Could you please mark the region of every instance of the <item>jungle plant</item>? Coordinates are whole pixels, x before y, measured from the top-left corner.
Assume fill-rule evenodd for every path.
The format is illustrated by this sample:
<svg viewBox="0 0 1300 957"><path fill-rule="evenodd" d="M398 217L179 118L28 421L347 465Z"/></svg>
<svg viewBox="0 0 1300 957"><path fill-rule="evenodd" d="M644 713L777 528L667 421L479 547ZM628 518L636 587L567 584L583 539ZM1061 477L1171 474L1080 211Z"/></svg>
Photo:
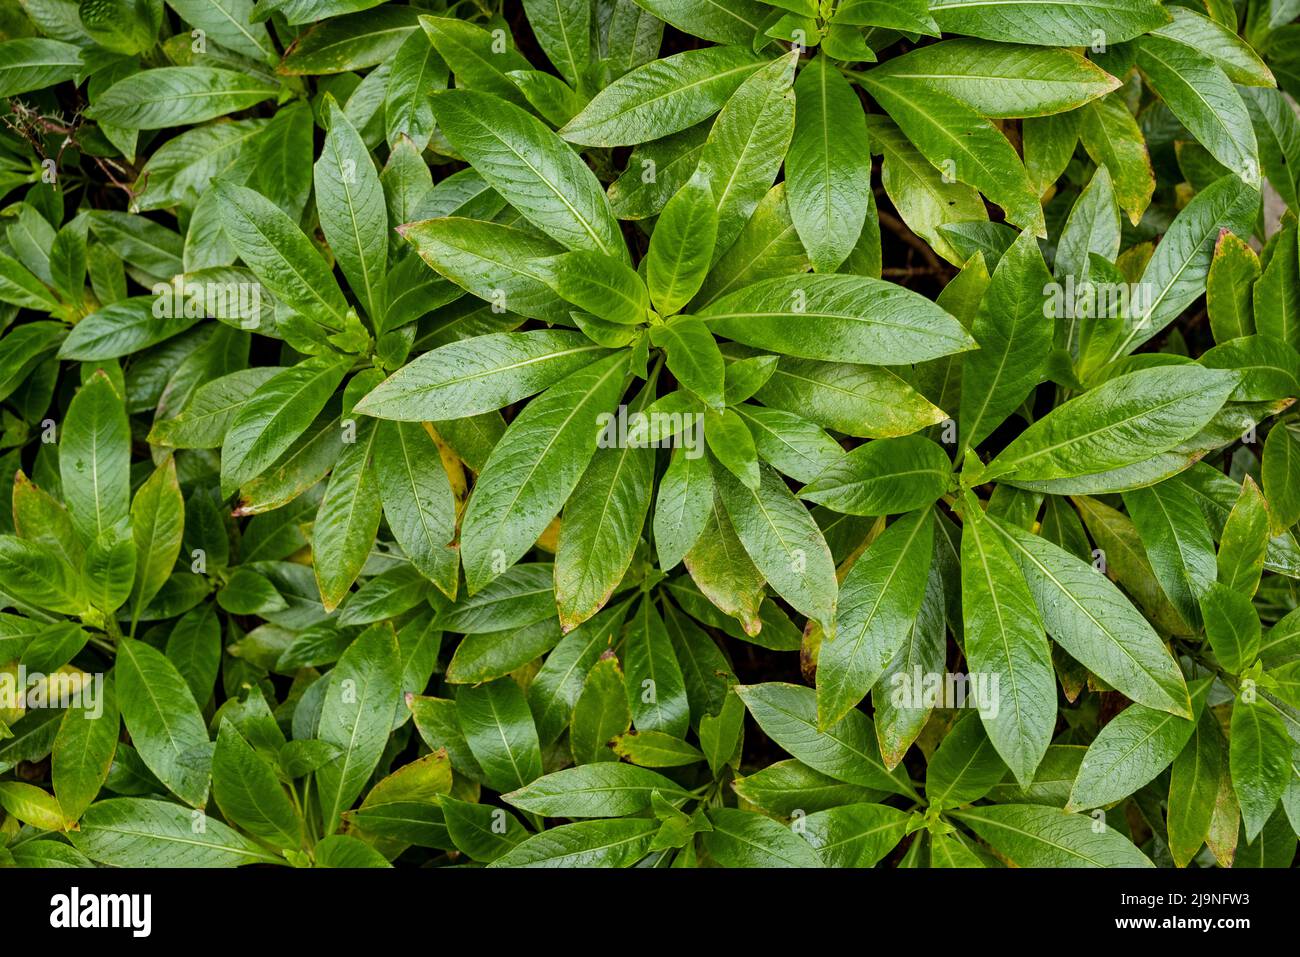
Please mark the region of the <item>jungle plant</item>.
<svg viewBox="0 0 1300 957"><path fill-rule="evenodd" d="M12 509L0 515L0 863L21 865L568 866L1291 866L1300 832L1300 483L1300 292L1296 8L1279 0L1043 0L523 0L166 0L24 0L0 19L0 471L13 477Z"/></svg>

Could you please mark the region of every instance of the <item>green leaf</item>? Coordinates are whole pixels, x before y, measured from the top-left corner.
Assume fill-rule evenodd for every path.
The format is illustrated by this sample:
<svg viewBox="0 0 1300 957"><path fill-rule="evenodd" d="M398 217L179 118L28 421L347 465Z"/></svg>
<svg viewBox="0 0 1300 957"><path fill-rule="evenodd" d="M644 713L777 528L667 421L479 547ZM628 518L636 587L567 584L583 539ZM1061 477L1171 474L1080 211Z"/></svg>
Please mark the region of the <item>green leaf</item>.
<svg viewBox="0 0 1300 957"><path fill-rule="evenodd" d="M1190 738L1172 765L1167 808L1168 843L1176 866L1186 867L1204 844L1209 834L1221 776L1223 758L1226 752L1225 743L1213 714L1207 709L1202 713Z"/></svg>
<svg viewBox="0 0 1300 957"><path fill-rule="evenodd" d="M1043 213L1022 162L1011 145L997 128L964 103L949 94L919 82L872 72L861 75L860 82L933 166L949 173L951 177L975 187L1006 212L1008 221L1037 235L1045 235Z"/></svg>
<svg viewBox="0 0 1300 957"><path fill-rule="evenodd" d="M800 241L791 218L785 196L785 183L776 183L759 202L750 218L730 248L719 257L710 270L694 302L703 305L768 275L796 274L805 271L810 265L807 254Z"/></svg>
<svg viewBox="0 0 1300 957"><path fill-rule="evenodd" d="M619 736L626 733L630 727L631 717L625 680L614 652L606 650L588 674L574 708L570 731L570 748L576 765L605 761L617 761L617 756L609 745Z"/></svg>
<svg viewBox="0 0 1300 957"><path fill-rule="evenodd" d="M166 279L182 271L182 238L172 230L145 217L107 210L95 210L89 216L91 229L95 237L106 244L127 263L160 279ZM113 301L126 297L124 292L114 296Z"/></svg>
<svg viewBox="0 0 1300 957"><path fill-rule="evenodd" d="M547 56L567 82L574 85L580 85L586 68L590 60L591 6L582 0L525 0L524 6L530 24Z"/></svg>
<svg viewBox="0 0 1300 957"><path fill-rule="evenodd" d="M1197 194L1177 216L1143 272L1139 285L1144 290L1142 307L1124 321L1125 328L1109 355L1112 359L1128 353L1155 335L1203 293L1214 250L1222 230L1228 229L1242 236L1248 236L1260 202L1259 191L1232 174L1219 179Z"/></svg>
<svg viewBox="0 0 1300 957"><path fill-rule="evenodd" d="M824 638L819 651L817 673L817 703L818 727L824 730L841 721L867 694L905 642L921 606L932 556L934 532L930 508L923 508L900 518L868 546L846 575L840 588L838 617L834 633Z"/></svg>
<svg viewBox="0 0 1300 957"><path fill-rule="evenodd" d="M196 123L245 109L277 95L279 89L245 72L202 66L170 66L146 70L126 76L97 97L89 111L97 121L131 129L150 130Z"/></svg>
<svg viewBox="0 0 1300 957"><path fill-rule="evenodd" d="M1027 3L1016 0L931 0L930 11L944 32L965 34L991 40L1059 46L1084 46L1092 44L1099 31L1108 44L1118 44L1169 22L1170 16L1156 0L1033 0Z"/></svg>
<svg viewBox="0 0 1300 957"><path fill-rule="evenodd" d="M1172 21L1151 31L1154 35L1172 40L1211 57L1222 67L1234 83L1260 87L1275 87L1276 82L1271 72L1245 40L1237 35L1234 22L1230 28L1219 19L1208 17L1187 7L1175 6L1168 8Z"/></svg>
<svg viewBox="0 0 1300 957"><path fill-rule="evenodd" d="M802 822L804 838L810 843L827 866L861 868L873 866L897 846L905 834L909 818L907 813L885 805L862 803L832 808L807 815Z"/></svg>
<svg viewBox="0 0 1300 957"><path fill-rule="evenodd" d="M343 654L330 674L321 705L316 737L339 748L340 755L314 772L320 798L323 832L328 835L337 829L342 814L362 792L382 757L400 700L401 663L396 639L391 624L377 624L363 631Z"/></svg>
<svg viewBox="0 0 1300 957"><path fill-rule="evenodd" d="M803 416L823 427L863 438L885 438L907 435L944 420L947 416L891 371L881 367L781 358L776 371L754 397L767 406Z"/></svg>
<svg viewBox="0 0 1300 957"><path fill-rule="evenodd" d="M172 629L165 647L166 655L176 666L197 700L199 696L209 697L221 662L221 624L211 603L201 605L185 614Z"/></svg>
<svg viewBox="0 0 1300 957"><path fill-rule="evenodd" d="M509 677L479 685L463 687L457 694L456 711L462 732L471 752L482 768L489 786L503 793L522 788L542 775L542 759L535 725L519 686Z"/></svg>
<svg viewBox="0 0 1300 957"><path fill-rule="evenodd" d="M941 808L954 808L969 804L987 795L1007 774L1007 769L987 735L978 716L973 714L958 719L932 756L927 767L926 782L926 796L931 805Z"/></svg>
<svg viewBox="0 0 1300 957"><path fill-rule="evenodd" d="M1237 175L1246 183L1258 187L1260 180L1260 166L1256 136L1244 103L1224 71L1205 52L1157 35L1142 38L1137 44L1137 63L1148 83L1195 138L1222 164Z"/></svg>
<svg viewBox="0 0 1300 957"><path fill-rule="evenodd" d="M1255 662L1261 644L1261 633L1259 617L1248 596L1217 580L1210 583L1200 598L1200 607L1209 644L1222 667L1231 674L1242 674Z"/></svg>
<svg viewBox="0 0 1300 957"><path fill-rule="evenodd" d="M314 122L311 108L304 102L283 106L256 140L256 163L249 177L249 185L273 201L292 218L300 217L307 201L312 184L312 172L306 161L312 152Z"/></svg>
<svg viewBox="0 0 1300 957"><path fill-rule="evenodd" d="M601 318L623 325L636 325L645 321L649 304L646 287L640 276L627 265L609 256L582 250L556 256L536 264L545 281L564 299Z"/></svg>
<svg viewBox="0 0 1300 957"><path fill-rule="evenodd" d="M669 800L685 800L687 793L666 777L648 769L616 762L597 762L551 773L503 796L509 803L524 810L550 817L582 818L593 817L620 817L636 813L649 807L652 793L656 791Z"/></svg>
<svg viewBox="0 0 1300 957"><path fill-rule="evenodd" d="M798 481L814 481L845 455L840 444L819 426L794 413L746 404L736 405L734 410L750 429L758 455L779 471ZM763 384L770 378L778 366L773 356L764 360ZM733 364L728 368L735 369L738 364Z"/></svg>
<svg viewBox="0 0 1300 957"><path fill-rule="evenodd" d="M589 619L603 608L631 565L650 504L655 464L653 452L628 442L607 443L602 436L601 447L596 452L564 508L555 559L555 601L562 627L567 631ZM648 388L633 404L637 412L644 406L651 392Z"/></svg>
<svg viewBox="0 0 1300 957"><path fill-rule="evenodd" d="M887 772L880 758L871 721L861 711L851 710L843 718L825 731L818 730L816 693L810 688L777 682L735 687L737 692L763 732L786 751L814 770L845 783L907 795L915 793L902 770Z"/></svg>
<svg viewBox="0 0 1300 957"><path fill-rule="evenodd" d="M87 361L118 358L156 344L182 332L196 323L198 316L156 316L158 301L155 297L131 297L105 306L80 321L64 341L59 350L59 357Z"/></svg>
<svg viewBox="0 0 1300 957"><path fill-rule="evenodd" d="M685 566L698 589L718 609L739 621L748 636L758 635L762 626L758 611L763 598L764 578L747 554L737 535L715 486L711 507L703 529L684 557Z"/></svg>
<svg viewBox="0 0 1300 957"><path fill-rule="evenodd" d="M205 724L190 689L172 663L153 647L132 639L123 639L117 644L116 691L123 719L134 746L146 766L174 794L193 807L202 807L206 801L211 770L211 744Z"/></svg>
<svg viewBox="0 0 1300 957"><path fill-rule="evenodd" d="M1232 709L1230 736L1230 764L1232 785L1241 809L1243 827L1248 841L1253 841L1264 827L1294 772L1290 759L1293 745L1287 733L1283 719L1271 705L1261 699L1250 703L1239 696Z"/></svg>
<svg viewBox="0 0 1300 957"><path fill-rule="evenodd" d="M215 186L225 235L239 256L276 298L309 319L333 329L341 328L349 308L326 263L312 243L281 209L262 195L244 187L218 182Z"/></svg>
<svg viewBox="0 0 1300 957"><path fill-rule="evenodd" d="M1077 282L1088 277L1091 265L1090 256L1096 254L1111 262L1118 256L1121 244L1121 221L1116 199L1113 176L1105 166L1100 166L1074 204L1061 234L1054 263L1054 274L1062 279L1073 276ZM1076 317L1059 317L1068 323L1065 346L1073 352L1077 347Z"/></svg>
<svg viewBox="0 0 1300 957"><path fill-rule="evenodd" d="M1222 530L1217 558L1218 581L1247 597L1253 597L1260 583L1270 536L1270 521L1268 505L1254 480L1248 475L1243 478L1241 492Z"/></svg>
<svg viewBox="0 0 1300 957"><path fill-rule="evenodd" d="M1136 704L1130 706L1109 721L1089 746L1072 788L1067 809L1071 810L1102 807L1136 792L1151 781L1174 761L1191 737L1201 713L1210 682L1203 679L1192 684L1193 718L1179 717Z"/></svg>
<svg viewBox="0 0 1300 957"><path fill-rule="evenodd" d="M698 313L715 333L758 348L803 358L885 365L907 364L972 349L974 342L951 315L914 292L877 279L862 276L822 275L765 279L715 301Z"/></svg>
<svg viewBox="0 0 1300 957"><path fill-rule="evenodd" d="M953 813L954 817L966 824L998 851L1019 867L1153 867L1151 861L1122 835L1110 827L1096 828L1092 817L1064 812L1056 808L1024 804L980 806Z"/></svg>
<svg viewBox="0 0 1300 957"><path fill-rule="evenodd" d="M522 106L524 102L517 88L507 75L508 71L529 69L529 63L513 46L491 31L460 19L428 16L420 16L419 23L429 40L455 76L458 86L492 94Z"/></svg>
<svg viewBox="0 0 1300 957"><path fill-rule="evenodd" d="M719 218L714 197L708 180L696 175L679 189L665 205L657 220L646 256L646 282L651 300L661 316L671 316L688 303L700 289L712 263Z"/></svg>
<svg viewBox="0 0 1300 957"><path fill-rule="evenodd" d="M0 42L0 96L7 97L42 89L74 78L83 67L81 49L74 44L40 37L19 37Z"/></svg>
<svg viewBox="0 0 1300 957"><path fill-rule="evenodd" d="M1258 256L1242 239L1230 232L1224 232L1217 238L1207 277L1206 308L1216 342L1224 342L1254 333L1255 327L1251 307L1251 290L1261 272Z"/></svg>
<svg viewBox="0 0 1300 957"><path fill-rule="evenodd" d="M711 467L705 455L682 449L675 452L659 484L653 522L654 541L661 569L668 572L680 562L700 538L712 512L714 493Z"/></svg>
<svg viewBox="0 0 1300 957"><path fill-rule="evenodd" d="M529 686L526 700L535 718L539 739L545 746L554 742L568 725L574 706L582 694L585 678L602 653L610 647L622 626L628 605L624 602L599 614L572 631L558 642Z"/></svg>
<svg viewBox="0 0 1300 957"><path fill-rule="evenodd" d="M364 305L369 316L376 322L383 312L383 304L379 296L386 269L388 233L387 213L378 174L362 139L338 104L331 100L328 107L329 127L321 156L313 168L316 202L322 230L350 286Z"/></svg>
<svg viewBox="0 0 1300 957"><path fill-rule="evenodd" d="M1300 394L1300 382L1296 376L1296 369L1300 369L1300 354L1277 333L1285 330L1278 329L1264 334L1240 337L1218 345L1206 351L1200 361L1205 367L1234 370L1242 376L1230 398L1234 401L1256 402L1283 399Z"/></svg>
<svg viewBox="0 0 1300 957"><path fill-rule="evenodd" d="M791 217L814 268L818 273L835 272L850 255L862 231L870 193L870 153L866 125L859 101L851 86L823 53L803 68L794 86L797 103L794 132L786 160L787 193Z"/></svg>
<svg viewBox="0 0 1300 957"><path fill-rule="evenodd" d="M714 476L720 497L738 537L754 564L776 592L800 613L830 629L835 618L838 591L833 560L822 533L805 508L771 468L760 467L761 484L752 490L724 469L714 469Z"/></svg>
<svg viewBox="0 0 1300 957"><path fill-rule="evenodd" d="M945 617L946 581L955 571L955 555L945 527L936 527L935 538L938 557L932 560L920 609L905 640L874 687L872 696L877 737L886 767L896 768L913 743L917 740L933 711L924 695L918 702L913 695L895 693L903 690L903 682L914 679L918 668L922 674L943 674L947 647L947 623Z"/></svg>
<svg viewBox="0 0 1300 957"><path fill-rule="evenodd" d="M397 232L413 245L421 259L448 282L433 286L447 299L454 297L458 286L491 303L498 316L508 309L519 314L552 322L567 321L572 306L560 298L545 282L544 259L564 249L558 243L535 231L455 216L448 216L396 227ZM426 310L424 298L409 307L419 315ZM404 270L399 266L390 275L390 283L401 277ZM394 305L405 290L393 292Z"/></svg>
<svg viewBox="0 0 1300 957"><path fill-rule="evenodd" d="M70 835L75 847L91 859L113 867L231 867L256 863L275 863L278 859L222 822L170 802L136 798L115 798L93 804L82 817L80 830ZM196 815L204 826L196 831Z"/></svg>
<svg viewBox="0 0 1300 957"><path fill-rule="evenodd" d="M787 816L799 809L809 813L855 802L870 802L883 796L882 792L843 783L822 774L795 760L782 760L752 774L735 778L732 788L748 802L772 813Z"/></svg>
<svg viewBox="0 0 1300 957"><path fill-rule="evenodd" d="M703 762L706 756L696 747L677 737L658 731L622 733L614 742L614 753L635 765L642 767L679 767ZM712 717L706 715L702 720L707 721Z"/></svg>
<svg viewBox="0 0 1300 957"><path fill-rule="evenodd" d="M690 705L683 674L664 622L649 596L642 599L628 624L623 645L627 698L634 725L638 731L659 731L681 737L685 735L690 721Z"/></svg>
<svg viewBox="0 0 1300 957"><path fill-rule="evenodd" d="M721 414L709 412L705 417L705 438L709 449L718 463L739 480L747 489L756 490L761 486L761 477L755 444L752 435L744 423L733 410L724 410Z"/></svg>
<svg viewBox="0 0 1300 957"><path fill-rule="evenodd" d="M1021 432L980 474L983 481L1006 475L1010 480L1040 480L1094 473L1142 461L1196 435L1214 417L1236 385L1236 373L1180 365L1153 367L1115 377L1056 408Z"/></svg>
<svg viewBox="0 0 1300 957"><path fill-rule="evenodd" d="M88 545L82 570L83 580L93 606L106 614L115 613L127 599L132 591L137 563L136 547L129 530L122 525L117 525L102 532Z"/></svg>
<svg viewBox="0 0 1300 957"><path fill-rule="evenodd" d="M715 261L730 247L771 186L782 163L793 134L795 106L792 85L797 57L791 55L772 60L746 78L726 102L713 124L700 156L698 173L709 179L718 213L718 229L713 257Z"/></svg>
<svg viewBox="0 0 1300 957"><path fill-rule="evenodd" d="M408 422L379 422L374 439L374 470L383 512L389 527L403 551L420 573L435 583L444 594L455 596L460 555L452 546L456 530L456 503L435 442L422 425Z"/></svg>
<svg viewBox="0 0 1300 957"><path fill-rule="evenodd" d="M331 475L313 523L313 557L316 581L325 611L333 611L345 597L364 566L374 544L382 512L382 499L372 455L378 423L363 422L352 442L346 442Z"/></svg>
<svg viewBox="0 0 1300 957"><path fill-rule="evenodd" d="M78 821L100 791L112 765L121 728L121 721L113 682L103 682L95 701L85 695L80 706L66 708L53 743L51 758L51 781L64 821Z"/></svg>
<svg viewBox="0 0 1300 957"><path fill-rule="evenodd" d="M1187 689L1176 662L1154 629L1111 582L1093 566L1048 541L1005 522L993 521L988 524L1002 535L1008 551L1023 573L1047 632L1070 656L1135 702L1183 717L1190 716Z"/></svg>
<svg viewBox="0 0 1300 957"><path fill-rule="evenodd" d="M678 29L720 43L749 44L768 11L753 0L635 0L637 5Z"/></svg>
<svg viewBox="0 0 1300 957"><path fill-rule="evenodd" d="M433 92L447 85L447 66L424 31L416 31L407 36L395 55L385 97L385 130L390 147L396 148L402 136L407 136L418 151L427 146L435 127L430 98Z"/></svg>
<svg viewBox="0 0 1300 957"><path fill-rule="evenodd" d="M1024 401L1043 376L1052 344L1053 328L1043 317L1043 296L1051 281L1034 236L1026 229L999 260L970 330L980 349L962 355L960 420L963 444L974 449Z"/></svg>
<svg viewBox="0 0 1300 957"><path fill-rule="evenodd" d="M841 0L830 20L836 24L862 25L883 27L935 36L939 35L939 27L929 15L927 0Z"/></svg>
<svg viewBox="0 0 1300 957"><path fill-rule="evenodd" d="M310 426L341 382L352 362L350 357L327 355L307 359L274 375L255 390L233 418L222 442L221 483L223 494L229 494L263 473L286 452Z"/></svg>
<svg viewBox="0 0 1300 957"><path fill-rule="evenodd" d="M920 435L867 442L837 458L800 491L799 497L845 514L869 516L904 513L930 505L949 489L951 463L941 447Z"/></svg>
<svg viewBox="0 0 1300 957"><path fill-rule="evenodd" d="M32 784L27 784L22 781L0 781L0 805L15 822L22 822L43 831L62 831L65 826L58 803L49 792Z"/></svg>
<svg viewBox="0 0 1300 957"><path fill-rule="evenodd" d="M184 503L178 483L174 459L169 458L154 471L137 492L131 506L131 519L137 562L132 594L132 615L136 618L164 585L179 556L184 527Z"/></svg>
<svg viewBox="0 0 1300 957"><path fill-rule="evenodd" d="M528 833L516 817L503 809L456 800L444 795L439 800L450 836L456 847L475 861L490 863L504 855L527 839Z"/></svg>
<svg viewBox="0 0 1300 957"><path fill-rule="evenodd" d="M349 835L338 834L325 837L314 847L315 867L332 868L381 868L390 866L382 854L359 839Z"/></svg>
<svg viewBox="0 0 1300 957"><path fill-rule="evenodd" d="M544 124L519 108L486 94L465 89L439 92L434 97L434 112L440 127L461 155L470 161L487 182L527 220L569 249L584 249L626 260L626 248L608 200L592 170Z"/></svg>
<svg viewBox="0 0 1300 957"><path fill-rule="evenodd" d="M585 146L627 146L658 139L680 131L716 113L747 77L764 65L747 50L736 46L722 46L682 52L640 67L613 82L594 97L590 103L560 131L565 140Z"/></svg>
<svg viewBox="0 0 1300 957"><path fill-rule="evenodd" d="M381 418L418 422L463 418L505 407L545 389L609 353L572 330L536 330L525 332L499 333L453 342L423 354L384 381L357 403L356 411Z"/></svg>
<svg viewBox="0 0 1300 957"><path fill-rule="evenodd" d="M669 322L651 327L651 342L665 350L668 369L683 387L690 390L715 412L722 411L724 403L725 365L723 357L705 323L693 316L676 316Z"/></svg>
<svg viewBox="0 0 1300 957"><path fill-rule="evenodd" d="M715 777L720 777L726 765L738 766L743 738L744 705L738 695L734 694L729 686L721 708L717 714L704 714L699 720L699 737L703 755Z"/></svg>
<svg viewBox="0 0 1300 957"><path fill-rule="evenodd" d="M287 849L299 849L303 839L303 825L276 775L274 767L243 738L233 723L227 720L221 723L213 756L213 796L225 817L251 834L269 841L275 846Z"/></svg>
<svg viewBox="0 0 1300 957"><path fill-rule="evenodd" d="M615 820L588 820L553 828L532 836L507 853L492 862L492 867L599 867L616 868L629 867L645 856L659 827L658 820L639 818Z"/></svg>
<svg viewBox="0 0 1300 957"><path fill-rule="evenodd" d="M967 495L961 546L961 591L967 665L972 673L985 676L986 686L975 698L985 729L996 750L1024 788L1031 781L1051 739L1057 713L1055 680L1050 661L1050 651L1040 616L1024 576L972 496Z"/></svg>
<svg viewBox="0 0 1300 957"><path fill-rule="evenodd" d="M612 410L624 386L626 356L617 354L589 363L554 385L527 406L512 423L492 451L471 496L462 524L461 552L470 594L477 591L524 555L571 494L597 447L599 414Z"/></svg>
<svg viewBox="0 0 1300 957"><path fill-rule="evenodd" d="M1024 117L1049 115L1075 109L1118 88L1120 82L1077 53L1064 49L1019 46L976 39L953 39L918 48L875 67L872 74L919 82L961 100L985 117Z"/></svg>
<svg viewBox="0 0 1300 957"><path fill-rule="evenodd" d="M280 72L293 76L343 73L376 65L388 58L419 25L417 9L386 4L375 9L325 20L305 32L289 49L279 68ZM313 19L309 11L306 20Z"/></svg>
<svg viewBox="0 0 1300 957"><path fill-rule="evenodd" d="M708 818L713 827L704 834L704 844L710 855L723 867L814 867L823 867L825 863L811 844L780 823L762 815L730 808L721 807L708 810Z"/></svg>
<svg viewBox="0 0 1300 957"><path fill-rule="evenodd" d="M1189 488L1178 479L1124 493L1124 502L1140 536L1143 549L1148 557L1153 571L1163 590L1184 620L1193 625L1201 623L1199 600L1217 577L1213 542L1209 528Z"/></svg>
<svg viewBox="0 0 1300 957"><path fill-rule="evenodd" d="M1286 155L1300 130L1293 114L1286 110L1287 100L1280 90L1272 88L1274 82L1268 69L1237 37L1232 36L1239 45L1235 50L1230 43L1200 49L1213 57L1235 83L1260 83L1263 78L1259 73L1245 77L1243 70L1262 70L1268 81L1263 85L1240 86L1237 91L1241 96L1252 121L1259 149L1262 172L1290 207L1296 207L1294 176L1288 171Z"/></svg>
<svg viewBox="0 0 1300 957"><path fill-rule="evenodd" d="M554 620L548 619L519 628L469 635L462 639L446 669L445 679L448 683L459 684L474 683L496 679L520 668L549 651L562 638L560 628Z"/></svg>
<svg viewBox="0 0 1300 957"><path fill-rule="evenodd" d="M1300 437L1281 422L1270 430L1264 445L1261 469L1264 492L1275 531L1291 527L1300 521Z"/></svg>
<svg viewBox="0 0 1300 957"><path fill-rule="evenodd" d="M1156 184L1146 140L1133 114L1120 94L1116 93L1091 102L1082 108L1078 136L1090 158L1099 166L1104 166L1112 177L1117 201L1135 226L1151 202Z"/></svg>
<svg viewBox="0 0 1300 957"><path fill-rule="evenodd" d="M130 432L123 400L105 373L98 370L77 393L70 403L59 444L59 460L63 492L74 527L87 542L93 541L101 534L127 520L129 512L129 478Z"/></svg>
<svg viewBox="0 0 1300 957"><path fill-rule="evenodd" d="M251 0L168 0L168 4L189 24L205 32L209 39L230 50L257 61L264 62L277 56L270 41L265 26L251 22L253 7Z"/></svg>
<svg viewBox="0 0 1300 957"><path fill-rule="evenodd" d="M442 629L469 634L479 634L516 628L554 617L553 584L553 565L541 563L530 563L513 566L478 593L463 597L452 607L438 615L437 623Z"/></svg>

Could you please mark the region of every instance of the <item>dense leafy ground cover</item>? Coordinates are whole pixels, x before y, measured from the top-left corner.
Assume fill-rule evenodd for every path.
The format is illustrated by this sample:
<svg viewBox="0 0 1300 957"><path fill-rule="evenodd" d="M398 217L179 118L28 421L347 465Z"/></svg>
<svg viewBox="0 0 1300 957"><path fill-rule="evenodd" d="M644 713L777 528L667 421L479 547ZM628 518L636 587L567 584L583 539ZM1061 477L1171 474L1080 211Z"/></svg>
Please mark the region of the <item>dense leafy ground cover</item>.
<svg viewBox="0 0 1300 957"><path fill-rule="evenodd" d="M1300 423L1300 261L1297 256L1300 56L1293 0L529 0L525 3L326 0L23 0L0 11L0 473L13 476L12 508L0 512L0 864L58 865L1132 866L1290 866L1300 830Z"/></svg>

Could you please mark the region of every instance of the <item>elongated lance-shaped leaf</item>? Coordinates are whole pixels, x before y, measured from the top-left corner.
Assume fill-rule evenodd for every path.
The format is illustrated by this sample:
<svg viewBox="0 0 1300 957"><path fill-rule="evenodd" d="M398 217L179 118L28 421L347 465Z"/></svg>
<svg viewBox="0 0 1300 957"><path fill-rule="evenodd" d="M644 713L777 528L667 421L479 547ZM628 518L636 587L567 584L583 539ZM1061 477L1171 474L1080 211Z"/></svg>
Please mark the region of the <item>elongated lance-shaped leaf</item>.
<svg viewBox="0 0 1300 957"><path fill-rule="evenodd" d="M317 737L337 747L340 754L316 771L315 779L320 797L323 830L327 835L337 828L342 812L348 809L359 795L381 758L399 701L401 666L397 641L391 625L383 623L368 627L345 651L331 672L321 707Z"/></svg>
<svg viewBox="0 0 1300 957"><path fill-rule="evenodd" d="M442 131L496 191L537 227L570 249L587 249L625 260L628 253L607 198L594 174L568 146L540 121L516 106L484 93L461 89L436 93L433 108Z"/></svg>
<svg viewBox="0 0 1300 957"><path fill-rule="evenodd" d="M840 589L838 616L834 635L823 639L819 653L817 679L819 728L827 729L858 704L880 677L906 639L921 605L931 561L934 535L931 510L925 507L897 520L854 562Z"/></svg>
<svg viewBox="0 0 1300 957"><path fill-rule="evenodd" d="M802 69L795 84L796 105L795 128L786 161L788 202L792 219L816 272L833 272L848 258L861 234L870 196L870 153L865 118L851 86L823 53Z"/></svg>
<svg viewBox="0 0 1300 957"><path fill-rule="evenodd" d="M989 525L1002 535L1008 550L1024 575L1047 631L1071 656L1134 701L1186 718L1190 715L1187 687L1175 660L1150 624L1102 572L1043 538L1008 523L990 519Z"/></svg>
<svg viewBox="0 0 1300 957"><path fill-rule="evenodd" d="M64 494L74 526L87 543L126 520L129 513L129 482L130 432L123 400L106 374L100 370L77 392L69 406L59 445L59 464Z"/></svg>
<svg viewBox="0 0 1300 957"><path fill-rule="evenodd" d="M342 108L330 99L328 107L329 129L321 156L314 167L317 208L323 231L353 291L362 302L373 322L380 323L384 308L380 295L386 270L388 235L387 212L378 173L364 143Z"/></svg>
<svg viewBox="0 0 1300 957"><path fill-rule="evenodd" d="M971 671L985 681L984 693L977 693L976 703L989 738L1022 787L1029 785L1050 741L1056 718L1056 689L1049 648L1038 611L1024 577L972 495L966 495L961 550L962 609L967 663Z"/></svg>
<svg viewBox="0 0 1300 957"><path fill-rule="evenodd" d="M582 368L554 385L533 402L515 419L493 449L476 484L463 520L461 539L462 562L471 595L509 567L530 548L573 491L597 447L600 432L608 423L598 417L611 415L624 386L627 356L616 353Z"/></svg>

